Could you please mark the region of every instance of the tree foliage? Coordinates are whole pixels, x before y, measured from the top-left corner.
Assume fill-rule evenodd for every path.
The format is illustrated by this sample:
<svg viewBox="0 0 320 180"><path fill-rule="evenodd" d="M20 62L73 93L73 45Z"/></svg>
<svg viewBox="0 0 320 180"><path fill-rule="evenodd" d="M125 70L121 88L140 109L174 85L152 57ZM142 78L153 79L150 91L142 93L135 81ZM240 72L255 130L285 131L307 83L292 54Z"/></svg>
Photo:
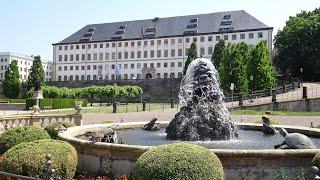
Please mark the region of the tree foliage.
<svg viewBox="0 0 320 180"><path fill-rule="evenodd" d="M188 67L191 62L192 61L197 58L197 48L196 43L194 40L191 45L189 50L187 59L185 63L183 74L184 73L185 76Z"/></svg>
<svg viewBox="0 0 320 180"><path fill-rule="evenodd" d="M224 52L225 46L225 41L222 39L215 45L213 54L212 55L211 60L217 70L219 71L220 67L221 67L221 63L223 59Z"/></svg>
<svg viewBox="0 0 320 180"><path fill-rule="evenodd" d="M19 98L19 95L22 87L21 82L19 78L19 72L17 62L16 60L13 60L7 69L5 73L5 78L3 82L3 94L4 92L5 97L15 99Z"/></svg>
<svg viewBox="0 0 320 180"><path fill-rule="evenodd" d="M286 25L283 29L279 31L275 37L275 44L276 52L275 63L278 69L286 75L289 79L291 76L296 77L300 75L300 68L303 68L303 78L307 80L320 80L320 24L320 9L318 8L313 11L309 12L303 11L295 16L290 18L286 23Z"/></svg>
<svg viewBox="0 0 320 180"><path fill-rule="evenodd" d="M221 82L221 85L224 90L229 91L230 84L234 82L234 92L240 92L244 93L248 92L248 83L246 67L246 61L247 57L248 45L243 42L242 43L236 44L228 44L224 51L223 60L221 63L221 74L220 78Z"/></svg>
<svg viewBox="0 0 320 180"><path fill-rule="evenodd" d="M31 69L30 68L30 73L28 77L28 90L30 90L34 85L34 84L38 77L40 78L40 84L43 86L45 83L45 75L40 56L35 56L33 62Z"/></svg>
<svg viewBox="0 0 320 180"><path fill-rule="evenodd" d="M251 75L252 75L254 79L252 83L253 87L250 87L256 90L270 89L275 85L276 81L276 74L274 68L272 64L269 56L269 52L266 41L260 41L257 45L252 47L250 51L250 55L248 59L248 80Z"/></svg>
<svg viewBox="0 0 320 180"><path fill-rule="evenodd" d="M231 82L234 83L234 92L239 93L248 93L249 89L255 90L259 90L270 89L275 85L276 80L276 76L275 71L270 59L269 55L269 51L267 47L266 41L261 41L255 46L248 46L246 43L242 42L238 44L233 44L229 43L224 49L224 50L219 70L221 87L227 92L229 92ZM251 87L250 82L250 76L252 75L254 79L252 83L254 87Z"/></svg>

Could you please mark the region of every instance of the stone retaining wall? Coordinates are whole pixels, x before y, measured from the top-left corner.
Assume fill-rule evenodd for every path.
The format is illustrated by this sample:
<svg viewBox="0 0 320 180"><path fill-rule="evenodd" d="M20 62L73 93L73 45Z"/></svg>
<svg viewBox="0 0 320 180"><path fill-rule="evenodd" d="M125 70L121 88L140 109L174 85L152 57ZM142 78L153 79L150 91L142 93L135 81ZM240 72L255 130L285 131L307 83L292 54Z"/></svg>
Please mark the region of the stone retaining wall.
<svg viewBox="0 0 320 180"><path fill-rule="evenodd" d="M0 111L7 110L11 110L20 111L25 110L25 105L26 107L25 103L0 103Z"/></svg>
<svg viewBox="0 0 320 180"><path fill-rule="evenodd" d="M240 109L259 110L264 110L283 111L320 111L320 98L313 98L311 99L303 99L290 101L280 102L276 102L265 104L256 105L252 106L244 106L236 108L235 109L241 108Z"/></svg>

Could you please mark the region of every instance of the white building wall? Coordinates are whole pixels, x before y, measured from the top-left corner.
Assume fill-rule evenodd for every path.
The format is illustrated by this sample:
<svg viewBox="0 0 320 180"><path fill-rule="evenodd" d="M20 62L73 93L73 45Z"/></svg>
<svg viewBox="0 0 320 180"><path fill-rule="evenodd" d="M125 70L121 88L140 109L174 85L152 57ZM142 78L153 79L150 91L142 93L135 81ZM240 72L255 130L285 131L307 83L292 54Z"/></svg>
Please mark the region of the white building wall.
<svg viewBox="0 0 320 180"><path fill-rule="evenodd" d="M19 72L20 78L23 82L27 81L30 70L32 66L33 60L33 58L28 56L15 53L7 52L0 52L0 80L4 80L5 76L5 72L6 70L9 66L12 61L16 60L18 65ZM51 72L53 68L52 66L52 62L42 61L42 63L45 73L45 79L46 81L50 81L51 80L52 72Z"/></svg>
<svg viewBox="0 0 320 180"><path fill-rule="evenodd" d="M272 30L258 30L256 31L241 32L231 33L217 34L177 37L134 40L124 40L120 41L72 44L62 45L54 45L53 50L54 54L53 58L54 62L54 80L61 81L69 81L76 80L76 75L80 81L81 80L115 79L115 65L121 66L119 78L124 79L146 78L146 73L152 74L152 78L169 78L173 72L175 78L182 75L184 63L187 57L187 49L189 49L194 37L197 41L198 56L202 55L206 58L210 58L212 54L208 51L215 48L213 47L219 42L218 37L222 38L229 37L225 42L238 43L243 41L249 44L256 44L263 39L268 41L269 48L271 48L272 38ZM171 57L171 50L175 50L175 55ZM157 51L161 51L161 56L157 57ZM144 57L144 51L147 51L147 58ZM151 57L151 51L154 51L154 57ZM125 58L125 52L128 52L128 58ZM131 59L131 52L134 52L134 57ZM202 48L204 48L204 54L200 53ZM181 49L182 53L180 57L179 53L179 49ZM168 52L168 56L165 56L166 49ZM141 53L141 57L137 57L139 52ZM99 66L103 67L99 73ZM159 39L162 44L157 44ZM152 40L155 45L150 45ZM172 62L175 67L170 67ZM130 46L132 42L134 42L134 46ZM99 58L102 52L102 60ZM134 64L134 68L131 68L131 64ZM79 57L78 61L76 58L77 54ZM243 35L244 33L244 38L239 38ZM146 40L147 45L143 45ZM160 67L156 64L160 62ZM147 68L144 68L145 64L147 64ZM153 62L153 68L150 68ZM137 46L140 41L141 45ZM174 43L170 42L174 39ZM168 40L168 44L164 43ZM127 42L129 46L125 46ZM122 53L119 57L118 53ZM81 56L85 56L84 60ZM166 63L168 67L164 67ZM78 70L76 70L76 66L78 66Z"/></svg>

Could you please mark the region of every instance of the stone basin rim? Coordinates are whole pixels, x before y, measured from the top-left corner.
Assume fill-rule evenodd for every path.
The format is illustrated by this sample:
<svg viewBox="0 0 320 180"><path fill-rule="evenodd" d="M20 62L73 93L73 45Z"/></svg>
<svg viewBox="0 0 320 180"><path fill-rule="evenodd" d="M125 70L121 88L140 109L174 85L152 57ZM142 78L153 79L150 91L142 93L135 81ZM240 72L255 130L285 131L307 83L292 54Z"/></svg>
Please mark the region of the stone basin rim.
<svg viewBox="0 0 320 180"><path fill-rule="evenodd" d="M145 122L129 122L127 123L121 123L99 124L85 125L81 126L71 127L66 130L68 131L63 131L58 134L59 139L66 141L72 144L78 145L87 146L91 148L103 149L107 149L121 151L140 152L144 152L156 146L131 145L127 144L118 144L97 142L93 142L86 140L81 139L74 137L83 134L89 130L98 130L104 128L110 127L123 129L130 128L134 128L141 127L147 123ZM307 156L314 155L318 152L320 152L320 149L294 149L278 150L272 149L248 150L226 149L209 149L214 153L222 155L226 157L235 155L240 156L247 157L248 155L252 156L263 157L286 157ZM273 125L277 128L285 128L289 132L296 132L303 133L309 136L320 137L320 129L299 126L281 125ZM262 124L248 123L235 123L238 127L247 130L254 130L258 131L262 129ZM163 127L169 124L169 121L156 121Z"/></svg>

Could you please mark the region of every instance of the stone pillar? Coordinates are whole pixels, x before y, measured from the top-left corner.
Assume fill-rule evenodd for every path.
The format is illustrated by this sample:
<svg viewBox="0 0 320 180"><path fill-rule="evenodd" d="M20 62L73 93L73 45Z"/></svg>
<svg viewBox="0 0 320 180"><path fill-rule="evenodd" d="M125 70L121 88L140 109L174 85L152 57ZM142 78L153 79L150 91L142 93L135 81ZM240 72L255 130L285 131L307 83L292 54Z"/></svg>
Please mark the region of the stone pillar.
<svg viewBox="0 0 320 180"><path fill-rule="evenodd" d="M294 81L292 84L293 86L293 90L297 89L296 88L296 85Z"/></svg>
<svg viewBox="0 0 320 180"><path fill-rule="evenodd" d="M285 94L287 90L286 85L283 85L283 91Z"/></svg>
<svg viewBox="0 0 320 180"><path fill-rule="evenodd" d="M174 99L172 98L170 99L171 107L172 108L174 108Z"/></svg>
<svg viewBox="0 0 320 180"><path fill-rule="evenodd" d="M113 113L117 113L117 106L116 102L113 102L113 112L112 110Z"/></svg>
<svg viewBox="0 0 320 180"><path fill-rule="evenodd" d="M74 115L73 116L75 125L77 126L81 126L82 124L82 118L83 118L81 114L76 114Z"/></svg>
<svg viewBox="0 0 320 180"><path fill-rule="evenodd" d="M301 96L305 99L307 99L308 98L307 93L307 87L305 85L303 88L303 96Z"/></svg>
<svg viewBox="0 0 320 180"><path fill-rule="evenodd" d="M146 111L146 101L143 101L142 104L142 111Z"/></svg>
<svg viewBox="0 0 320 180"><path fill-rule="evenodd" d="M276 90L274 89L272 89L272 94L271 92L272 96L272 102L276 102Z"/></svg>
<svg viewBox="0 0 320 180"><path fill-rule="evenodd" d="M241 92L239 95L239 106L242 107L243 105L243 94Z"/></svg>
<svg viewBox="0 0 320 180"><path fill-rule="evenodd" d="M38 127L42 128L41 127L41 120L40 116L36 115L32 115L30 121L30 125Z"/></svg>

